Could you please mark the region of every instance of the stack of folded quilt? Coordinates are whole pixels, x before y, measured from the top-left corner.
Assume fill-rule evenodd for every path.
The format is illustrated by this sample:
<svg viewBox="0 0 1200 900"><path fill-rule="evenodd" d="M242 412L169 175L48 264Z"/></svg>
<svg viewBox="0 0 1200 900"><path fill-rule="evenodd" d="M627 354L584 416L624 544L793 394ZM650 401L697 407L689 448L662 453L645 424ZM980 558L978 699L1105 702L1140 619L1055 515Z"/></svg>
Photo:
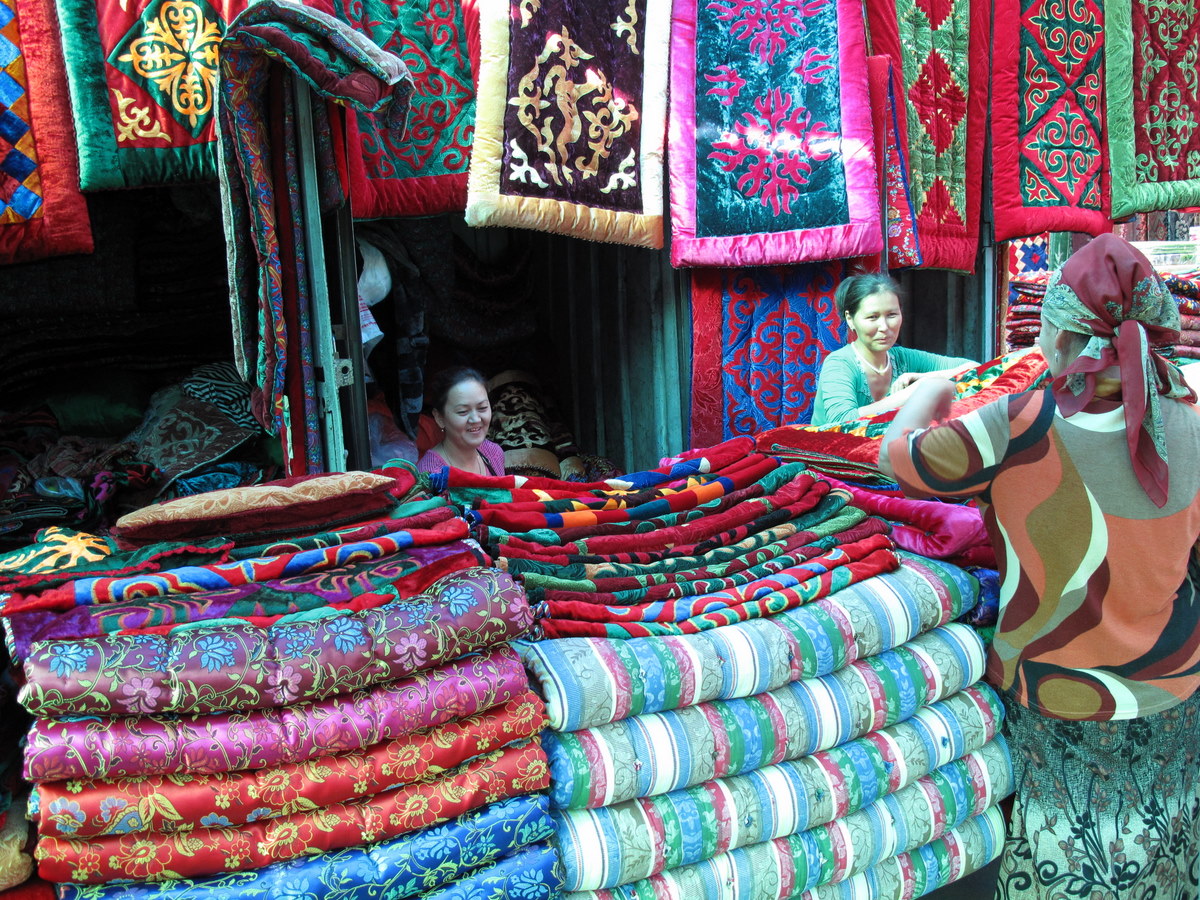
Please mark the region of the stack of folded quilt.
<svg viewBox="0 0 1200 900"><path fill-rule="evenodd" d="M560 886L546 799L548 765L538 738L546 713L509 641L527 632L533 617L523 589L467 539L467 523L444 501L420 492L411 466L368 473L341 473L218 492L147 508L120 521L112 539L54 533L19 558L0 558L8 646L25 673L20 702L36 717L25 748L24 774L35 786L29 807L39 835L36 851L40 876L62 884L61 897L476 897L551 897Z"/></svg>
<svg viewBox="0 0 1200 900"><path fill-rule="evenodd" d="M1005 325L1007 342L1009 349L1034 345L1040 332L1040 320L1041 306L1050 272L1032 274L1023 280L1012 282L1013 301L1008 308ZM1200 273L1159 272L1179 307L1181 322L1180 339L1169 355L1180 360L1200 360Z"/></svg>
<svg viewBox="0 0 1200 900"><path fill-rule="evenodd" d="M545 638L516 644L547 709L551 729L543 737L551 769L550 798L568 898L748 898L818 896L910 897L957 879L997 856L1004 826L996 804L1011 792L1011 763L999 729L1003 707L982 676L985 647L973 627L955 622L979 600L979 580L954 564L897 550L888 520L868 512L855 490L755 450L749 439L736 439L651 470L593 486L444 472L451 498L470 507L481 540L503 568L523 579Z"/></svg>

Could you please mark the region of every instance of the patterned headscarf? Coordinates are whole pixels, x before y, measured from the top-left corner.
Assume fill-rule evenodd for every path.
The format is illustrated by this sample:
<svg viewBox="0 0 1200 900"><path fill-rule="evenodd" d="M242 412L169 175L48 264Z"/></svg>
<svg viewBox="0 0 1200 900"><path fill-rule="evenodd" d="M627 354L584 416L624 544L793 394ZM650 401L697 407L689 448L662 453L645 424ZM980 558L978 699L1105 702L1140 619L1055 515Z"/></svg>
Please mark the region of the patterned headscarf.
<svg viewBox="0 0 1200 900"><path fill-rule="evenodd" d="M1164 506L1168 493L1167 451L1159 396L1197 400L1178 368L1152 348L1178 341L1180 324L1179 307L1145 256L1121 237L1106 233L1090 241L1050 277L1042 307L1045 318L1059 329L1090 336L1079 356L1052 383L1053 394L1064 417L1082 410L1096 396L1097 376L1111 366L1118 366L1130 457L1137 479L1157 506Z"/></svg>

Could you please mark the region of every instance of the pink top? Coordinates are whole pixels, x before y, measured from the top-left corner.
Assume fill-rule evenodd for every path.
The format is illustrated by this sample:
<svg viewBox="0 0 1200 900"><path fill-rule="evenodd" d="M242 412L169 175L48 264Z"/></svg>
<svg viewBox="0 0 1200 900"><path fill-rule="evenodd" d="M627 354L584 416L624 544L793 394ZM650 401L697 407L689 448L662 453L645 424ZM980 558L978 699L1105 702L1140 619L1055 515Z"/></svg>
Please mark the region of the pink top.
<svg viewBox="0 0 1200 900"><path fill-rule="evenodd" d="M486 439L479 450L490 475L505 475L504 456L504 451L498 444ZM420 457L417 466L418 472L435 472L450 464L441 455L431 448Z"/></svg>

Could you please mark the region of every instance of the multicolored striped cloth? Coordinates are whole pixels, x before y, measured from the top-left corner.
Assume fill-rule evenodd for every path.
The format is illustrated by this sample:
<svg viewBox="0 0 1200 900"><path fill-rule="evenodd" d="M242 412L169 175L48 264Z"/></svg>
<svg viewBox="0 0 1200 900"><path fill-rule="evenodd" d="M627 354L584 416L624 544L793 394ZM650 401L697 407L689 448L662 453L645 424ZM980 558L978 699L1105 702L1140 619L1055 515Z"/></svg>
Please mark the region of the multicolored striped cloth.
<svg viewBox="0 0 1200 900"><path fill-rule="evenodd" d="M802 894L798 900L909 900L920 897L983 868L999 856L1005 840L1004 814L998 805L994 805L937 839L914 850L888 858L844 881L823 885Z"/></svg>
<svg viewBox="0 0 1200 900"><path fill-rule="evenodd" d="M811 829L852 813L967 754L978 751L996 735L1004 709L992 689L980 685L920 710L911 718L833 748L793 761L759 767L747 774L708 781L695 787L591 810L554 812L557 838L568 891L594 890L642 880L670 868L702 862L718 853Z"/></svg>
<svg viewBox="0 0 1200 900"><path fill-rule="evenodd" d="M623 639L570 638L514 643L546 704L552 730L574 731L652 712L683 707L710 700L744 697L775 689L791 681L825 675L855 660L888 650L971 609L978 600L979 582L963 569L941 562L901 553L901 568L860 582L800 608L691 635Z"/></svg>
<svg viewBox="0 0 1200 900"><path fill-rule="evenodd" d="M530 844L547 840L554 832L544 796L528 795L497 802L445 823L386 842L304 857L250 871L161 883L116 883L104 885L63 884L58 888L61 900L254 900L280 900L285 897L336 898L340 900L372 900L383 895L396 900L417 896L486 869Z"/></svg>
<svg viewBox="0 0 1200 900"><path fill-rule="evenodd" d="M854 663L820 678L806 679L751 698L709 702L684 709L638 716L600 727L562 734L548 731L542 738L551 764L553 805L566 808L599 807L633 798L677 790L715 778L749 772L762 766L803 757L911 717L922 706L942 699L982 678L984 655L983 643L969 626L954 623L924 634L900 647Z"/></svg>
<svg viewBox="0 0 1200 900"><path fill-rule="evenodd" d="M528 680L518 655L506 645L484 654L467 656L394 683L347 695L276 709L180 717L81 718L37 719L28 734L24 763L24 778L35 782L74 779L106 779L185 772L210 773L263 768L366 748L399 736L479 712L523 694L528 688Z"/></svg>
<svg viewBox="0 0 1200 900"><path fill-rule="evenodd" d="M1005 834L1004 814L996 804L937 839L908 852L893 856L863 870L843 881L827 883L798 894L793 892L794 872L787 858L777 857L777 866L768 870L752 870L745 867L746 856L724 856L714 859L710 877L719 888L708 895L723 900L768 900L794 896L798 900L912 900L982 868L997 857L1003 846ZM691 896L678 893L678 884L640 882L618 890L564 894L562 900L614 900L618 897L634 900L692 900Z"/></svg>
<svg viewBox="0 0 1200 900"><path fill-rule="evenodd" d="M693 900L788 898L817 887L842 881L888 858L924 846L987 809L1012 792L1012 771L1008 748L1000 735L980 750L948 764L860 810L813 829L721 853L701 863L670 869L649 878L611 889L566 894L570 900L631 900L648 897ZM680 840L698 841L706 829L697 821L677 821L672 824Z"/></svg>

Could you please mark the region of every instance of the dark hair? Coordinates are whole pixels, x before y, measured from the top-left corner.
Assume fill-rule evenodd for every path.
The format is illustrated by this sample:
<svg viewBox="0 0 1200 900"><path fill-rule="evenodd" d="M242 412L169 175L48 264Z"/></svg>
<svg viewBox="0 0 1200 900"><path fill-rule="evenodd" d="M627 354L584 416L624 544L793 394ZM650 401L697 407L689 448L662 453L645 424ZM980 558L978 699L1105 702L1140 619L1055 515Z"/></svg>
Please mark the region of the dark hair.
<svg viewBox="0 0 1200 900"><path fill-rule="evenodd" d="M880 273L869 273L850 276L841 282L836 289L835 301L840 317L854 316L862 302L867 298L876 294L886 292L901 296L900 285L890 276Z"/></svg>
<svg viewBox="0 0 1200 900"><path fill-rule="evenodd" d="M454 366L439 371L430 381L428 389L430 408L442 412L447 401L450 391L460 384L469 381L477 382L486 388L486 381L481 373L472 367L464 366Z"/></svg>

